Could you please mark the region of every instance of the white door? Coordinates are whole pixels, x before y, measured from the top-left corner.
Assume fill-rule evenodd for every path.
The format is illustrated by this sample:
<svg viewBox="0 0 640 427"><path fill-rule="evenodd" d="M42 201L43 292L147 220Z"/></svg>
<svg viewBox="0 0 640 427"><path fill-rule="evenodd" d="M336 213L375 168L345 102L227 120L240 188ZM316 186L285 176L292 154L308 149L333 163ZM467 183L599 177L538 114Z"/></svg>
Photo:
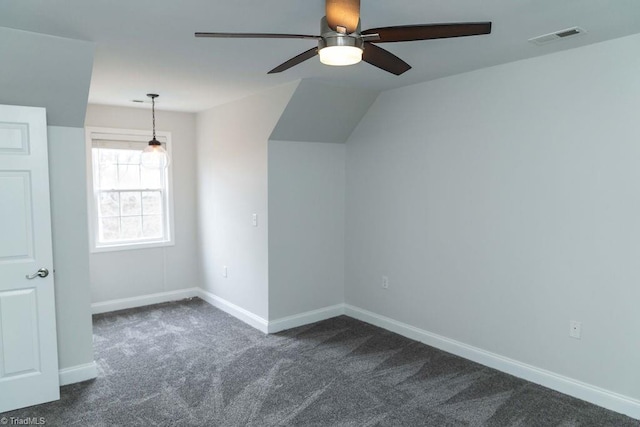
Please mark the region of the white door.
<svg viewBox="0 0 640 427"><path fill-rule="evenodd" d="M59 389L52 253L46 124L45 108L5 106L0 104L0 412L59 399Z"/></svg>

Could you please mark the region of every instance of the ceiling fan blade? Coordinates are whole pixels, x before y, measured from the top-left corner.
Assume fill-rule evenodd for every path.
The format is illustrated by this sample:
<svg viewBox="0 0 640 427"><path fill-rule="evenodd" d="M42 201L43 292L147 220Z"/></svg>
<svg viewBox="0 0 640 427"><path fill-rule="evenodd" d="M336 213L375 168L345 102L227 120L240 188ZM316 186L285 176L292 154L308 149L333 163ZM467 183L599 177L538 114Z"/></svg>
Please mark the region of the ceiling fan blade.
<svg viewBox="0 0 640 427"><path fill-rule="evenodd" d="M365 42L363 57L364 61L383 70L396 75L400 75L409 70L411 66L390 52L375 45L369 42Z"/></svg>
<svg viewBox="0 0 640 427"><path fill-rule="evenodd" d="M285 62L268 72L268 74L279 73L286 70L307 60L317 55L318 51L317 47L308 50L292 58Z"/></svg>
<svg viewBox="0 0 640 427"><path fill-rule="evenodd" d="M373 41L376 43L413 41L446 38L470 36L486 34L491 33L492 22L471 22L469 23L457 23L435 24L414 25L386 27L370 29L362 32L363 35L368 34L379 34L379 40Z"/></svg>
<svg viewBox="0 0 640 427"><path fill-rule="evenodd" d="M328 26L335 31L338 26L345 27L348 34L353 33L358 27L360 16L360 0L326 0L326 15Z"/></svg>
<svg viewBox="0 0 640 427"><path fill-rule="evenodd" d="M203 38L259 38L292 39L320 39L320 36L311 35L291 34L262 33L228 33L196 32L194 37Z"/></svg>

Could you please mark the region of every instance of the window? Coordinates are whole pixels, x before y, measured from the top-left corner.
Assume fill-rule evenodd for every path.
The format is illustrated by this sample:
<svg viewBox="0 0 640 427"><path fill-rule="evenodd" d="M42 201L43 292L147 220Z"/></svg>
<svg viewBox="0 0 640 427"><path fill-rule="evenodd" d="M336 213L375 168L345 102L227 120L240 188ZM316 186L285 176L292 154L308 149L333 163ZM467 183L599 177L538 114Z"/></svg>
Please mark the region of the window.
<svg viewBox="0 0 640 427"><path fill-rule="evenodd" d="M162 246L172 244L171 166L166 169L151 169L140 166L140 151L145 148L151 136L150 132L97 128L87 128L87 152L89 171L89 205L92 244L92 251L118 250ZM156 132L157 138L170 153L170 132Z"/></svg>

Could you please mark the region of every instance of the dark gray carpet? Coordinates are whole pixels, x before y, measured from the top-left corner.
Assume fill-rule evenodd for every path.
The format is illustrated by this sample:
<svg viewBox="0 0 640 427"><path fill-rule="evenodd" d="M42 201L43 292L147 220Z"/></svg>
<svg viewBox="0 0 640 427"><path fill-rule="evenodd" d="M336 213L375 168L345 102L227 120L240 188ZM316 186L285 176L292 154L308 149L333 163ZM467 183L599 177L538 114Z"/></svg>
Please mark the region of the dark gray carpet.
<svg viewBox="0 0 640 427"><path fill-rule="evenodd" d="M345 316L267 336L198 299L94 316L94 345L100 376L96 380L63 387L61 401L1 414L5 417L45 417L48 425L73 426L149 426L153 425L210 426L529 426L639 426L637 421L488 368Z"/></svg>

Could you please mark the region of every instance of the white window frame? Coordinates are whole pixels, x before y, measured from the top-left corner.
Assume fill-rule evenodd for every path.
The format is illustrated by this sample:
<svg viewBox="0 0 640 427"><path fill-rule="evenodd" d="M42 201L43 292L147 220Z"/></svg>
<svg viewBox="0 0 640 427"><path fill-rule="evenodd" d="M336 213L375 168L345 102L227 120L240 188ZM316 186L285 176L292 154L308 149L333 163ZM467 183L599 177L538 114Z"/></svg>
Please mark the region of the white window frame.
<svg viewBox="0 0 640 427"><path fill-rule="evenodd" d="M94 178L92 149L94 140L102 140L148 142L152 137L152 133L148 131L98 127L85 127L86 154L87 186L87 195L89 222L90 253L94 253L164 247L175 245L174 238L174 213L173 190L173 179L171 161L167 168L165 176L166 182L166 202L164 208L166 227L166 239L152 242L146 241L119 242L104 244L98 244L98 215L96 194L93 183ZM171 160L172 157L171 133L166 131L156 131L157 138L166 144L166 150Z"/></svg>

